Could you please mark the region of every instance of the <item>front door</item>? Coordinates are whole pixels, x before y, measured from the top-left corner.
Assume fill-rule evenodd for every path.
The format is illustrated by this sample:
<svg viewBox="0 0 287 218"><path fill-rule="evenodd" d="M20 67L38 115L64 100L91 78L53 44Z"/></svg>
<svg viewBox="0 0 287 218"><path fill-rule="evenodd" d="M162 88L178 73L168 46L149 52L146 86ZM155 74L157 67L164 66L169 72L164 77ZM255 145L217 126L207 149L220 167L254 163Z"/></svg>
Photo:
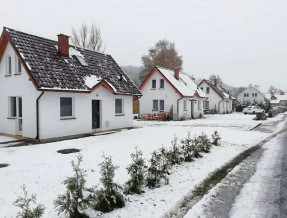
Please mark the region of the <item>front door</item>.
<svg viewBox="0 0 287 218"><path fill-rule="evenodd" d="M194 118L194 100L189 101L191 102L191 118Z"/></svg>
<svg viewBox="0 0 287 218"><path fill-rule="evenodd" d="M92 129L95 129L100 128L100 100L92 100Z"/></svg>

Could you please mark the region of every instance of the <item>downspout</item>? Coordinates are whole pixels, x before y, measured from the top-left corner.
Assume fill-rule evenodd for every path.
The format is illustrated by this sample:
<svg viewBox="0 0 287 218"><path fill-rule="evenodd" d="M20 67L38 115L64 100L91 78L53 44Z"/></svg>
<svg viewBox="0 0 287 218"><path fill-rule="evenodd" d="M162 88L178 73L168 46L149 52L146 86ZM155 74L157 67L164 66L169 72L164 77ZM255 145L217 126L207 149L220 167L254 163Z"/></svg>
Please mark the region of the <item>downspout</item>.
<svg viewBox="0 0 287 218"><path fill-rule="evenodd" d="M37 134L35 140L36 138L36 142L40 142L39 137L39 101L42 96L43 96L44 92L43 90L42 92L38 97L36 101L36 122Z"/></svg>
<svg viewBox="0 0 287 218"><path fill-rule="evenodd" d="M177 118L179 121L179 100L183 99L183 95L181 98L177 99Z"/></svg>

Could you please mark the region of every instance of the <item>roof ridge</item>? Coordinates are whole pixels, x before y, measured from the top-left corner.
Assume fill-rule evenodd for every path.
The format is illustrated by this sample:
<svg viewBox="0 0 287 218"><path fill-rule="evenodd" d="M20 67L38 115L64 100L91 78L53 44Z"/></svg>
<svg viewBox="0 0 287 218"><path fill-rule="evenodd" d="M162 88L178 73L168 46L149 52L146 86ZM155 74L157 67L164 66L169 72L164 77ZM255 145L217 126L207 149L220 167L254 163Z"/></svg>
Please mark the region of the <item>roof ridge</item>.
<svg viewBox="0 0 287 218"><path fill-rule="evenodd" d="M57 43L59 42L56 40L55 40L42 36L36 35L33 33L29 32L25 32L21 30L18 30L7 27L4 26L3 29L8 30L8 35L9 33L9 31L13 31L24 34L28 35L42 39L51 41ZM83 48L79 46L73 45L75 44L70 44L71 40L69 43L69 46L74 47L79 49L83 49L85 50L94 52L108 56L107 55L111 56L109 55L111 54L105 54L105 53L94 50L87 48Z"/></svg>

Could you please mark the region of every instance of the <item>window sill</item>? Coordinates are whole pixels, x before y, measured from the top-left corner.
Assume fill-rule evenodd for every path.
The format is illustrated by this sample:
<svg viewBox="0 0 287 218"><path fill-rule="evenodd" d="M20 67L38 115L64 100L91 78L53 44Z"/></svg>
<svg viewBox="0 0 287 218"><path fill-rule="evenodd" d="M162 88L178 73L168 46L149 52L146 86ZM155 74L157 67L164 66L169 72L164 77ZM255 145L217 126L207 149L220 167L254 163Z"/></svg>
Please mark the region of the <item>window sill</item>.
<svg viewBox="0 0 287 218"><path fill-rule="evenodd" d="M13 74L9 75L7 74L3 77L11 77L12 75Z"/></svg>
<svg viewBox="0 0 287 218"><path fill-rule="evenodd" d="M14 117L7 117L7 119L11 119L14 120L18 118Z"/></svg>
<svg viewBox="0 0 287 218"><path fill-rule="evenodd" d="M60 120L68 120L77 119L75 117L60 117Z"/></svg>
<svg viewBox="0 0 287 218"><path fill-rule="evenodd" d="M183 109L183 111L189 111L187 109Z"/></svg>
<svg viewBox="0 0 287 218"><path fill-rule="evenodd" d="M151 90L156 90L156 88L151 88Z"/></svg>
<svg viewBox="0 0 287 218"><path fill-rule="evenodd" d="M21 73L16 73L13 75L17 76L22 74Z"/></svg>
<svg viewBox="0 0 287 218"><path fill-rule="evenodd" d="M125 116L125 114L115 114L115 116Z"/></svg>
<svg viewBox="0 0 287 218"><path fill-rule="evenodd" d="M159 88L159 90L164 90L164 88Z"/></svg>

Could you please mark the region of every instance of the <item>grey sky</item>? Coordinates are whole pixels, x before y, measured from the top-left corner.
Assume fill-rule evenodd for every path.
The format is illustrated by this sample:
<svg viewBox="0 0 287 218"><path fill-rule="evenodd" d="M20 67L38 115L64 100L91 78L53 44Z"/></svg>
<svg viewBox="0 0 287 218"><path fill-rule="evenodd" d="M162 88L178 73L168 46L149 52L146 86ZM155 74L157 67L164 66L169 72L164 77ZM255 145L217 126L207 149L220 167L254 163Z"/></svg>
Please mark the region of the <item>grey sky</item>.
<svg viewBox="0 0 287 218"><path fill-rule="evenodd" d="M141 56L147 53L148 48L154 45L158 39L167 39L175 42L179 54L183 56L184 66L184 71L197 77L204 78L213 73L219 74L226 83L235 86L246 86L251 83L260 85L263 92L271 85L287 90L287 0L281 0L139 0L101 0L81 1L67 0L63 1L57 0L42 1L38 0L0 0L0 28L6 26L54 39L58 33L70 34L72 27L80 27L82 22L89 24L93 22L101 28L106 47L106 52L112 55L120 65L141 65Z"/></svg>

